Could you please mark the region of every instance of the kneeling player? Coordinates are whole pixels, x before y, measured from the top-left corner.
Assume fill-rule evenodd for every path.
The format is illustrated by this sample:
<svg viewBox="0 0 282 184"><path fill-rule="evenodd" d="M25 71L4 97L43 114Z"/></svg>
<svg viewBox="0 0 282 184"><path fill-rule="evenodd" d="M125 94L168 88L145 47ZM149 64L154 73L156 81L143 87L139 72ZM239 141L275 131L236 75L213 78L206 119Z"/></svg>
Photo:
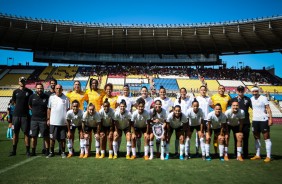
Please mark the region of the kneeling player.
<svg viewBox="0 0 282 184"><path fill-rule="evenodd" d="M87 108L87 110L83 115L82 125L82 129L84 134L84 139L81 139L80 142L81 149L80 158L85 158L89 157L89 152L90 152L89 148L89 144L91 144L91 142L89 141L91 133L93 132L94 133L96 150L96 158L98 158L100 157L99 153L100 149L100 139L99 135L100 133L100 129L101 119L99 113L95 111L95 106L91 103L90 103ZM85 155L84 153L85 151Z"/></svg>
<svg viewBox="0 0 282 184"><path fill-rule="evenodd" d="M209 154L211 138L213 133L214 133L214 140L218 140L219 146L219 156L221 161L224 161L224 156L223 158L225 148L227 152L227 148L228 147L224 148L225 141L224 143L225 137L226 139L228 135L224 135L227 134L227 126L226 121L227 119L224 113L222 113L222 109L220 104L218 102L215 106L214 111L213 111L208 114L207 123L206 142L205 151ZM211 160L211 157L209 156L205 159L207 160ZM226 159L228 160L228 156Z"/></svg>

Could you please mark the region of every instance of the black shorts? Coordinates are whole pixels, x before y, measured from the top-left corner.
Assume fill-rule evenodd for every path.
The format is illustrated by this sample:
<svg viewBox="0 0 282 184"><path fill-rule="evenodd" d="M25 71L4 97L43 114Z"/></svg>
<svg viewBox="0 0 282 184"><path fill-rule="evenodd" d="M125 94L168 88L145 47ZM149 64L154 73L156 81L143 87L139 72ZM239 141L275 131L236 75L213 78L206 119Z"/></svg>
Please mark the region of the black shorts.
<svg viewBox="0 0 282 184"><path fill-rule="evenodd" d="M66 126L62 126L50 125L50 139L54 140L58 139L56 140L61 140L66 139L67 126L66 128Z"/></svg>
<svg viewBox="0 0 282 184"><path fill-rule="evenodd" d="M136 128L134 128L136 133L137 131L139 134L143 134L147 132L147 127L141 128L134 127Z"/></svg>
<svg viewBox="0 0 282 184"><path fill-rule="evenodd" d="M231 129L233 133L234 134L239 133L239 125L237 126L232 126L228 125L228 134L230 134Z"/></svg>
<svg viewBox="0 0 282 184"><path fill-rule="evenodd" d="M37 137L40 131L41 135L45 138L48 137L48 131L47 122L45 121L34 121L32 120L30 124L30 136L33 137Z"/></svg>
<svg viewBox="0 0 282 184"><path fill-rule="evenodd" d="M109 132L114 130L113 126L105 127L106 126L101 126L101 132Z"/></svg>
<svg viewBox="0 0 282 184"><path fill-rule="evenodd" d="M73 133L75 133L76 129L78 129L78 132L79 134L82 129L82 126L70 126L70 131Z"/></svg>
<svg viewBox="0 0 282 184"><path fill-rule="evenodd" d="M119 131L123 131L125 135L129 132L130 134L131 132L130 127L127 127L123 129L121 130L122 129L118 129Z"/></svg>
<svg viewBox="0 0 282 184"><path fill-rule="evenodd" d="M189 126L190 128L190 132L192 133L195 129L197 132L201 130L201 125L196 125L198 126Z"/></svg>
<svg viewBox="0 0 282 184"><path fill-rule="evenodd" d="M97 127L90 127L85 125L84 130L85 133L89 133L93 132L95 135L97 132Z"/></svg>
<svg viewBox="0 0 282 184"><path fill-rule="evenodd" d="M9 115L8 123L12 123L13 121L12 122L13 118L13 115Z"/></svg>
<svg viewBox="0 0 282 184"><path fill-rule="evenodd" d="M13 127L13 131L14 129L15 134L18 134L20 130L21 129L24 133L25 135L29 135L30 127L30 122L28 117L13 117L13 122L12 120Z"/></svg>
<svg viewBox="0 0 282 184"><path fill-rule="evenodd" d="M252 124L252 131L256 133L262 133L269 132L270 130L270 128L268 124L268 120L266 121L253 121Z"/></svg>
<svg viewBox="0 0 282 184"><path fill-rule="evenodd" d="M219 129L211 129L211 136L212 134L213 132L214 134L215 135L219 135L221 130L221 128L217 128Z"/></svg>

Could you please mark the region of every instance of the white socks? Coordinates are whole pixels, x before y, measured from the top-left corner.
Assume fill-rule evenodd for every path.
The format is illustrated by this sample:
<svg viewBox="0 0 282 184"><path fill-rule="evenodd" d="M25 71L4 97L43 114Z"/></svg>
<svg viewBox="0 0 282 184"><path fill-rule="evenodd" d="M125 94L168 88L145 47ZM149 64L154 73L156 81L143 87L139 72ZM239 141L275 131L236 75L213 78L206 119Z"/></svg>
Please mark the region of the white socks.
<svg viewBox="0 0 282 184"><path fill-rule="evenodd" d="M127 141L127 145L126 149L127 151L127 155L130 155L131 146L131 142L129 141ZM132 151L133 153L133 149L132 147Z"/></svg>
<svg viewBox="0 0 282 184"><path fill-rule="evenodd" d="M113 147L114 155L117 155L118 149L118 142L117 141L113 141Z"/></svg>
<svg viewBox="0 0 282 184"><path fill-rule="evenodd" d="M170 144L168 142L166 145L166 153L168 156L169 152Z"/></svg>
<svg viewBox="0 0 282 184"><path fill-rule="evenodd" d="M202 156L205 156L205 145L204 138L200 138L200 143L202 154Z"/></svg>
<svg viewBox="0 0 282 184"><path fill-rule="evenodd" d="M109 150L109 155L113 155L113 150Z"/></svg>
<svg viewBox="0 0 282 184"><path fill-rule="evenodd" d="M180 156L183 156L184 152L184 148L185 148L184 144L180 144Z"/></svg>
<svg viewBox="0 0 282 184"><path fill-rule="evenodd" d="M228 147L224 147L224 150L225 156L228 156Z"/></svg>
<svg viewBox="0 0 282 184"><path fill-rule="evenodd" d="M85 154L88 154L89 150L89 139L85 139L84 141L85 145Z"/></svg>
<svg viewBox="0 0 282 184"><path fill-rule="evenodd" d="M149 142L150 150L150 158L152 159L153 158L154 144L153 143L155 142L151 141Z"/></svg>
<svg viewBox="0 0 282 184"><path fill-rule="evenodd" d="M100 141L96 139L95 139L96 153L97 154L99 154L100 150Z"/></svg>
<svg viewBox="0 0 282 184"><path fill-rule="evenodd" d="M185 155L188 156L190 152L190 138L189 137L185 139Z"/></svg>
<svg viewBox="0 0 282 184"><path fill-rule="evenodd" d="M85 148L85 139L80 139L80 150L81 150L80 154L84 154Z"/></svg>
<svg viewBox="0 0 282 184"><path fill-rule="evenodd" d="M72 150L73 148L73 146L72 139L67 139L68 143L67 141L67 145L69 153L69 154L73 154Z"/></svg>
<svg viewBox="0 0 282 184"><path fill-rule="evenodd" d="M267 157L271 158L271 151L272 143L270 139L266 139L268 140L265 140L266 148Z"/></svg>
<svg viewBox="0 0 282 184"><path fill-rule="evenodd" d="M261 146L260 139L255 139L255 144L256 152L256 156L260 156L260 150Z"/></svg>
<svg viewBox="0 0 282 184"><path fill-rule="evenodd" d="M161 141L161 157L164 157L164 154L166 145L166 141Z"/></svg>
<svg viewBox="0 0 282 184"><path fill-rule="evenodd" d="M210 156L210 144L205 144L205 152L207 157Z"/></svg>
<svg viewBox="0 0 282 184"><path fill-rule="evenodd" d="M144 146L144 156L148 156L149 148L149 146Z"/></svg>
<svg viewBox="0 0 282 184"><path fill-rule="evenodd" d="M101 150L101 154L105 154L105 150Z"/></svg>
<svg viewBox="0 0 282 184"><path fill-rule="evenodd" d="M218 147L219 147L219 156L222 157L223 157L224 151L224 145L220 145L220 143Z"/></svg>
<svg viewBox="0 0 282 184"><path fill-rule="evenodd" d="M237 147L237 157L241 156L242 151L242 147Z"/></svg>

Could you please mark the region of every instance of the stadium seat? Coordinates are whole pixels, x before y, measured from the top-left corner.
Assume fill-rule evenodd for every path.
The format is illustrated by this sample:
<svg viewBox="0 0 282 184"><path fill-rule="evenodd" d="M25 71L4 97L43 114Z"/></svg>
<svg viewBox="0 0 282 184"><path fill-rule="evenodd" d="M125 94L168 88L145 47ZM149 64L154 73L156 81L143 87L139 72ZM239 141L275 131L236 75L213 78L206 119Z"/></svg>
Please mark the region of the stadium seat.
<svg viewBox="0 0 282 184"><path fill-rule="evenodd" d="M192 89L193 93L195 91L193 90L198 91L199 88L202 84L200 80L183 79L177 79L177 81L179 88L185 87L187 91L187 92L191 92Z"/></svg>
<svg viewBox="0 0 282 184"><path fill-rule="evenodd" d="M23 77L27 78L31 75L27 74L6 74L0 81L0 86L7 86L11 87L11 85L14 85L14 87L18 87L18 82L19 78L23 76Z"/></svg>
<svg viewBox="0 0 282 184"><path fill-rule="evenodd" d="M246 86L241 82L243 81L235 80L218 80L218 82L219 84L224 86L227 87L236 87L241 86L239 85Z"/></svg>
<svg viewBox="0 0 282 184"><path fill-rule="evenodd" d="M218 89L219 83L215 80L205 80L205 81L207 84L208 90L211 91L218 91Z"/></svg>
<svg viewBox="0 0 282 184"><path fill-rule="evenodd" d="M50 73L52 72L53 68L52 66L49 66L45 68L39 76L39 80L46 80Z"/></svg>
<svg viewBox="0 0 282 184"><path fill-rule="evenodd" d="M8 105L10 101L11 97L0 97L0 102L1 100L0 107L0 112L6 112L8 107Z"/></svg>

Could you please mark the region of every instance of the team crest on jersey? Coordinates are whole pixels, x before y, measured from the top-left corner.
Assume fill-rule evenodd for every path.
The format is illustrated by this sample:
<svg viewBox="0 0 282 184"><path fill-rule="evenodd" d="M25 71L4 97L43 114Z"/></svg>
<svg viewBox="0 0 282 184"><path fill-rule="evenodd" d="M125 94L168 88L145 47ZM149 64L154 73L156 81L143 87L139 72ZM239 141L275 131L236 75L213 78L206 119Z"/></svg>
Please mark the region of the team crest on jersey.
<svg viewBox="0 0 282 184"><path fill-rule="evenodd" d="M244 100L244 101L245 106L248 102L248 100Z"/></svg>
<svg viewBox="0 0 282 184"><path fill-rule="evenodd" d="M30 93L26 92L26 96L30 95L28 94Z"/></svg>
<svg viewBox="0 0 282 184"><path fill-rule="evenodd" d="M47 102L46 101L46 99L43 99L43 103Z"/></svg>
<svg viewBox="0 0 282 184"><path fill-rule="evenodd" d="M164 129L162 125L163 124L158 123L156 125L155 123L152 127L153 133L157 139L160 139L164 134Z"/></svg>

